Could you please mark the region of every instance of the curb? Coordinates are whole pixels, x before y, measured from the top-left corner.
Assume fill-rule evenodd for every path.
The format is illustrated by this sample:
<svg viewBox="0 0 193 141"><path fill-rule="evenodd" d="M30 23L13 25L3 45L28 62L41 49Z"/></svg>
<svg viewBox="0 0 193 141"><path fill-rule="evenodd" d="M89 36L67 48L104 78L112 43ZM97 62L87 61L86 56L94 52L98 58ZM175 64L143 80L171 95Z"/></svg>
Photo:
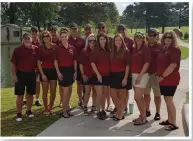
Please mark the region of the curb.
<svg viewBox="0 0 193 141"><path fill-rule="evenodd" d="M182 110L182 118L184 129L185 135L187 135L188 137L189 133L189 104L184 104Z"/></svg>

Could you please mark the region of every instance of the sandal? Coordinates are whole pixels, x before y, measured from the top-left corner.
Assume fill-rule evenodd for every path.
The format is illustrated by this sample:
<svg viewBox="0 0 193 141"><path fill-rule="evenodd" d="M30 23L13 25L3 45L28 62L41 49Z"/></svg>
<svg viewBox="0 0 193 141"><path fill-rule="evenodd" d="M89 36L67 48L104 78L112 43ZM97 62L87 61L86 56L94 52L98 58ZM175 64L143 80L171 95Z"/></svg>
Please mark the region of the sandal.
<svg viewBox="0 0 193 141"><path fill-rule="evenodd" d="M91 111L97 111L96 106L92 106Z"/></svg>
<svg viewBox="0 0 193 141"><path fill-rule="evenodd" d="M111 114L116 114L117 111L115 107L114 110L109 113Z"/></svg>
<svg viewBox="0 0 193 141"><path fill-rule="evenodd" d="M116 117L112 119L115 121L119 121L125 119L124 115L121 119L120 119Z"/></svg>
<svg viewBox="0 0 193 141"><path fill-rule="evenodd" d="M172 131L178 129L180 127L175 126L177 125L171 124L167 126L165 130L168 131Z"/></svg>
<svg viewBox="0 0 193 141"><path fill-rule="evenodd" d="M88 116L88 110L86 106L84 108L84 115L87 116Z"/></svg>
<svg viewBox="0 0 193 141"><path fill-rule="evenodd" d="M65 113L62 113L62 117L65 118L70 118L70 117L67 112L63 112Z"/></svg>
<svg viewBox="0 0 193 141"><path fill-rule="evenodd" d="M171 123L167 120L165 121L163 121L158 124L160 125L170 125Z"/></svg>
<svg viewBox="0 0 193 141"><path fill-rule="evenodd" d="M138 120L134 122L134 125L143 125L147 123L148 123L148 121L145 117L145 119L139 118Z"/></svg>
<svg viewBox="0 0 193 141"><path fill-rule="evenodd" d="M135 122L141 118L141 115L138 115L140 116L132 121Z"/></svg>
<svg viewBox="0 0 193 141"><path fill-rule="evenodd" d="M113 111L111 106L110 106L104 111L111 112Z"/></svg>
<svg viewBox="0 0 193 141"><path fill-rule="evenodd" d="M146 117L147 117L151 116L151 112L150 111L146 111Z"/></svg>
<svg viewBox="0 0 193 141"><path fill-rule="evenodd" d="M155 120L160 120L160 114L156 113L154 119Z"/></svg>

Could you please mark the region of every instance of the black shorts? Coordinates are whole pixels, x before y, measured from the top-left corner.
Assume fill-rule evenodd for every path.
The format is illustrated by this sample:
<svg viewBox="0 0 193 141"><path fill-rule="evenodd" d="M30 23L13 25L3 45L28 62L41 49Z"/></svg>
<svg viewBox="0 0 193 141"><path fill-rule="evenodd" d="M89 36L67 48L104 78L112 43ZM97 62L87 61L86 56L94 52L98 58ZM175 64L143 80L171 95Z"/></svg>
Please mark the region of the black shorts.
<svg viewBox="0 0 193 141"><path fill-rule="evenodd" d="M88 78L88 81L86 82L84 82L82 76L81 78L81 84L84 85L93 85L93 77Z"/></svg>
<svg viewBox="0 0 193 141"><path fill-rule="evenodd" d="M125 89L130 90L132 87L131 75L130 74L127 81L127 85L126 86L122 86L122 81L124 77L125 73L126 72L117 72L115 73L111 73L110 76L110 86L111 88L120 89Z"/></svg>
<svg viewBox="0 0 193 141"><path fill-rule="evenodd" d="M48 81L51 80L57 80L57 76L56 69L42 68L44 69L42 69L44 73L48 80ZM42 77L40 74L40 80L42 83L43 79L42 81Z"/></svg>
<svg viewBox="0 0 193 141"><path fill-rule="evenodd" d="M63 76L63 80L60 81L59 79L59 85L65 87L71 86L74 82L74 71L75 73L74 68L73 66L69 67L59 67L60 72Z"/></svg>
<svg viewBox="0 0 193 141"><path fill-rule="evenodd" d="M81 71L80 70L79 63L77 63L77 76L76 80L79 81L81 81Z"/></svg>
<svg viewBox="0 0 193 141"><path fill-rule="evenodd" d="M177 86L160 86L160 89L161 95L166 96L174 96L175 92L176 92Z"/></svg>
<svg viewBox="0 0 193 141"><path fill-rule="evenodd" d="M99 85L110 86L110 79L109 75L107 76L102 76L102 83L99 82L96 75L93 75L92 79L93 85Z"/></svg>
<svg viewBox="0 0 193 141"><path fill-rule="evenodd" d="M17 71L16 76L17 74L18 82L15 83L15 95L24 95L25 93L25 89L27 93L28 94L32 95L36 94L36 74L35 70L34 72L27 72Z"/></svg>

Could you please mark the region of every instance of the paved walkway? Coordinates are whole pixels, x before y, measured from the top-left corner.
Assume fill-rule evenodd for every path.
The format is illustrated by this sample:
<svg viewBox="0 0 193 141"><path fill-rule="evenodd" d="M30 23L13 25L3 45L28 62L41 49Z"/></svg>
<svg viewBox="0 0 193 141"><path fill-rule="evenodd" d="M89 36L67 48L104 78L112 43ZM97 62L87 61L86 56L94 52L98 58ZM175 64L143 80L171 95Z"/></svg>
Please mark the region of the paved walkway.
<svg viewBox="0 0 193 141"><path fill-rule="evenodd" d="M73 114L75 114L75 116L69 119L60 118L60 119L46 129L41 133L37 136L185 136L185 134L183 128L182 117L181 110L186 98L186 92L188 91L189 85L189 59L186 59L181 61L181 67L180 71L181 75L181 80L175 95L174 97L174 101L176 106L177 112L177 123L179 127L179 129L171 132L165 131L165 127L158 124L160 122L158 121L154 121L153 119L155 112L155 108L153 100L153 93L151 93L152 97L152 99L150 107L152 115L148 118L149 122L147 124L140 126L134 126L132 122L134 118L138 117L139 112L137 108L136 103L135 105L134 114L126 116L124 120L117 122L109 118L103 121L100 120L95 117L97 116L84 116L82 110L78 109L73 110ZM161 114L161 120L163 120L167 119L167 112L165 103L162 97ZM133 94L133 91L129 92Z"/></svg>

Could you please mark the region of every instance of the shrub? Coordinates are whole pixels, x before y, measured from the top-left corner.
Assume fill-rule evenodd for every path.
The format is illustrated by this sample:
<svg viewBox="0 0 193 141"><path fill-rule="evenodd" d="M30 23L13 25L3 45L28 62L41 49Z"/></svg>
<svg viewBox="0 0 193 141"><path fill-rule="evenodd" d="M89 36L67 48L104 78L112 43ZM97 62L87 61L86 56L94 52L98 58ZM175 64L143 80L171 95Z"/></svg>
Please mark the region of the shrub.
<svg viewBox="0 0 193 141"><path fill-rule="evenodd" d="M185 39L189 39L189 33L187 31L184 35L184 39L187 40Z"/></svg>

